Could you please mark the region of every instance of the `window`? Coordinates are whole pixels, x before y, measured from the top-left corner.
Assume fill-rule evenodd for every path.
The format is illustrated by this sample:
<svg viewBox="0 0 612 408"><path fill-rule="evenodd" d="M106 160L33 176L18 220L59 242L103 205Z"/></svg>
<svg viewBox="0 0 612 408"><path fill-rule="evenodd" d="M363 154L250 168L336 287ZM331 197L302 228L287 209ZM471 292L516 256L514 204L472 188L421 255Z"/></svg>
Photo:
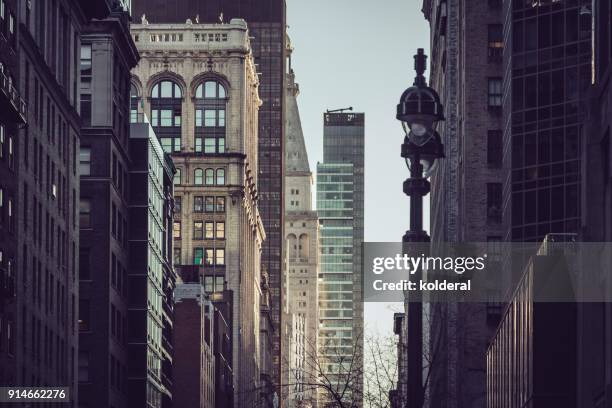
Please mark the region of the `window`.
<svg viewBox="0 0 612 408"><path fill-rule="evenodd" d="M138 112L140 105L141 101L136 86L133 84L131 84L130 91L130 123L137 123L139 120L138 116Z"/></svg>
<svg viewBox="0 0 612 408"><path fill-rule="evenodd" d="M92 105L92 101L91 94L82 93L80 97L81 97L80 102L80 112L81 122L83 126L91 126Z"/></svg>
<svg viewBox="0 0 612 408"><path fill-rule="evenodd" d="M208 154L221 153L225 152L225 133L226 111L226 95L225 88L219 82L210 80L200 85L196 88L195 132L196 146L196 151Z"/></svg>
<svg viewBox="0 0 612 408"><path fill-rule="evenodd" d="M181 248L179 247L174 247L173 250L173 261L174 265L180 265L181 263Z"/></svg>
<svg viewBox="0 0 612 408"><path fill-rule="evenodd" d="M194 174L194 184L197 185L202 185L203 183L203 170L201 169L195 169Z"/></svg>
<svg viewBox="0 0 612 408"><path fill-rule="evenodd" d="M215 211L214 206L214 197L208 196L206 196L205 199L205 211L208 212L213 212Z"/></svg>
<svg viewBox="0 0 612 408"><path fill-rule="evenodd" d="M173 184L176 185L181 185L182 183L181 173L181 169L179 168L177 168L173 178Z"/></svg>
<svg viewBox="0 0 612 408"><path fill-rule="evenodd" d="M201 196L195 196L194 199L194 206L193 211L197 213L203 212L203 204L204 198Z"/></svg>
<svg viewBox="0 0 612 408"><path fill-rule="evenodd" d="M176 151L180 151L181 145L182 105L182 90L178 84L170 80L162 80L153 86L151 90L151 124L155 129L157 135L162 142L163 147L166 152Z"/></svg>
<svg viewBox="0 0 612 408"><path fill-rule="evenodd" d="M79 279L84 280L89 280L91 276L90 273L90 248L80 248L79 253Z"/></svg>
<svg viewBox="0 0 612 408"><path fill-rule="evenodd" d="M79 382L85 383L90 381L89 376L89 353L85 351L79 351L78 358L78 378Z"/></svg>
<svg viewBox="0 0 612 408"><path fill-rule="evenodd" d="M91 84L92 76L92 48L91 44L82 44L81 47L80 63L81 85L82 88L89 89Z"/></svg>
<svg viewBox="0 0 612 408"><path fill-rule="evenodd" d="M203 248L194 248L194 264L197 265L202 265L203 263Z"/></svg>
<svg viewBox="0 0 612 408"><path fill-rule="evenodd" d="M203 222L201 221L195 221L194 224L194 229L193 233L194 235L194 239L200 240L203 239Z"/></svg>
<svg viewBox="0 0 612 408"><path fill-rule="evenodd" d="M225 212L225 197L217 197L216 200L216 212L223 213Z"/></svg>
<svg viewBox="0 0 612 408"><path fill-rule="evenodd" d="M78 311L79 317L79 331L89 331L91 328L90 321L91 323L90 316L90 301L86 299L80 299L79 302L79 313Z"/></svg>
<svg viewBox="0 0 612 408"><path fill-rule="evenodd" d="M215 250L215 261L216 265L224 265L225 263L225 250L221 248L219 248Z"/></svg>
<svg viewBox="0 0 612 408"><path fill-rule="evenodd" d="M501 130L488 130L487 145L487 162L489 167L501 167L503 158L503 147L502 134Z"/></svg>
<svg viewBox="0 0 612 408"><path fill-rule="evenodd" d="M182 210L182 197L180 196L176 196L175 199L174 207L175 213L180 214Z"/></svg>
<svg viewBox="0 0 612 408"><path fill-rule="evenodd" d="M502 218L502 183L487 183L487 220L490 222L497 223L501 222Z"/></svg>
<svg viewBox="0 0 612 408"><path fill-rule="evenodd" d="M160 82L153 86L151 94L151 98L155 99L162 98L182 98L182 93L181 89L178 84L168 80L165 80Z"/></svg>
<svg viewBox="0 0 612 408"><path fill-rule="evenodd" d="M491 108L497 108L501 107L502 103L502 82L501 78L488 78L488 106Z"/></svg>
<svg viewBox="0 0 612 408"><path fill-rule="evenodd" d="M91 228L91 200L87 199L80 199L79 216L80 229Z"/></svg>
<svg viewBox="0 0 612 408"><path fill-rule="evenodd" d="M205 261L206 265L214 265L214 249L210 248L206 248L208 249L205 249Z"/></svg>
<svg viewBox="0 0 612 408"><path fill-rule="evenodd" d="M212 169L206 169L205 176L206 174L206 185L214 185L214 170Z"/></svg>
<svg viewBox="0 0 612 408"><path fill-rule="evenodd" d="M501 62L503 55L503 28L502 24L489 24L488 27L488 58L490 62Z"/></svg>
<svg viewBox="0 0 612 408"><path fill-rule="evenodd" d="M206 224L206 236L205 234L206 239L213 239L214 237L214 222L210 221L207 221Z"/></svg>
<svg viewBox="0 0 612 408"><path fill-rule="evenodd" d="M225 239L225 223L223 222L216 222L216 226L215 237L218 239Z"/></svg>
<svg viewBox="0 0 612 408"><path fill-rule="evenodd" d="M79 164L80 176L89 176L91 173L91 147L85 147L81 146L80 150L79 159L80 163Z"/></svg>
<svg viewBox="0 0 612 408"><path fill-rule="evenodd" d="M219 185L224 185L225 183L225 170L223 169L217 169L216 174L216 184Z"/></svg>
<svg viewBox="0 0 612 408"><path fill-rule="evenodd" d="M181 239L181 222L179 221L174 221L173 224L173 238L176 239Z"/></svg>

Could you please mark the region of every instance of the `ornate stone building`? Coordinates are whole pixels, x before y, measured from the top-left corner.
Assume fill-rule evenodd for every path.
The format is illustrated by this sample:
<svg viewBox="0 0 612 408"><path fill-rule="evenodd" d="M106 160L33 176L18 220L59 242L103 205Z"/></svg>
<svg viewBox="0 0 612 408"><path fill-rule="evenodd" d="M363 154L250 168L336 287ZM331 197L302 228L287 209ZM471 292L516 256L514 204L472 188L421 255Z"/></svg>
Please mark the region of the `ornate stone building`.
<svg viewBox="0 0 612 408"><path fill-rule="evenodd" d="M175 178L175 199L177 206L174 223L174 262L180 274L189 273L203 284L205 291L214 295L227 289L232 292L231 331L234 380L235 406L254 407L261 396L262 383L260 339L261 249L265 234L258 208L258 111L261 101L258 95L259 82L252 56L248 29L245 20L235 19L223 24L199 24L197 20L179 24L149 24L143 15L141 24L132 24L132 34L141 56L140 64L133 70L132 95L132 114L136 119L141 112L147 115L165 150L171 154L177 170Z"/></svg>
<svg viewBox="0 0 612 408"><path fill-rule="evenodd" d="M286 268L284 286L286 292L284 309L286 317L284 321L282 334L285 347L281 347L283 363L283 378L287 385L284 389L286 407L316 406L316 390L311 385L316 379L316 366L312 363L317 361L318 305L318 215L312 209L312 195L311 188L313 181L306 150L297 101L299 90L290 62L291 48L288 40L289 72L287 76L285 133L287 137L285 155L286 170L285 183L285 232L287 249Z"/></svg>

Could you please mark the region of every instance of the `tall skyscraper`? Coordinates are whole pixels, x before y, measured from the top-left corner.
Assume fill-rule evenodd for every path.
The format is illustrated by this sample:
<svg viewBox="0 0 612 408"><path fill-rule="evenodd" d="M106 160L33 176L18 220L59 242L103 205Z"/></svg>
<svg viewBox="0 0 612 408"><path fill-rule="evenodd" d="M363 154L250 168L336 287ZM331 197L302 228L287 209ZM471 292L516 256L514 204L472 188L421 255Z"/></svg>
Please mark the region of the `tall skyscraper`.
<svg viewBox="0 0 612 408"><path fill-rule="evenodd" d="M448 242L500 242L504 233L502 222L503 150L502 100L501 96L504 45L501 1L479 3L456 0L424 0L423 12L430 25L430 86L439 93L444 109L445 121L439 123L437 129L445 146L445 157L438 160L438 166L431 179L431 200L430 223L432 247ZM423 360L436 362L427 366L424 403L426 407L454 405L458 407L484 407L486 390L484 378L486 345L496 329L500 311L499 307L478 303L445 304L445 302L423 306L428 316L424 321ZM406 376L399 378L400 397L407 402ZM404 323L401 338L409 336ZM422 370L420 366L409 365L410 369ZM403 356L402 367L407 365L406 356Z"/></svg>
<svg viewBox="0 0 612 408"><path fill-rule="evenodd" d="M132 33L141 56L140 64L133 70L133 114L137 117L141 109L147 114L164 150L172 156L176 169L175 182L175 200L178 207L174 217L174 262L185 282L201 282L208 293L220 294L227 289L232 292L231 326L234 390L237 396L235 406L252 407L261 399L269 396L261 391L271 374L263 370L271 365L262 360L262 346L260 332L260 303L262 296L261 244L266 237L258 207L257 183L259 178L257 117L261 101L258 95L259 81L250 46L250 36L246 22L241 19L233 19L223 24L155 24L144 19L140 24L132 24Z"/></svg>
<svg viewBox="0 0 612 408"><path fill-rule="evenodd" d="M272 354L275 372L271 381L277 385L280 380L280 330L281 308L281 262L283 254L284 235L282 230L284 225L283 193L284 161L284 111L285 39L286 27L285 0L222 0L212 1L190 0L132 0L133 15L138 19L145 14L147 20L153 23L184 23L189 19L195 23L217 23L235 18L245 19L248 25L252 51L260 81L259 94L263 102L259 110L258 175L257 193L258 197L258 205L266 233L266 240L263 245L262 256L262 266L269 276L269 282L271 314L274 326L270 328L274 349Z"/></svg>
<svg viewBox="0 0 612 408"><path fill-rule="evenodd" d="M345 395L347 401L361 405L362 381L361 375L363 342L363 320L361 248L364 236L364 145L365 141L364 126L365 115L361 113L327 112L324 116L324 131L323 162L317 164L317 210L320 225L319 310L320 319L318 359L326 377L337 379L336 389L340 390L348 384L348 391ZM319 404L323 407L328 397L323 390L319 390ZM348 370L349 363L353 364L352 369Z"/></svg>
<svg viewBox="0 0 612 408"><path fill-rule="evenodd" d="M308 404L312 407L316 407L317 390L310 385L317 381L317 371L313 362L317 360L317 339L319 323L318 304L318 258L319 230L317 213L312 208L312 190L313 178L308 159L298 104L299 87L295 80L295 75L291 67L291 59L292 47L287 40L289 68L287 75L286 116L286 138L285 215L285 230L288 252L284 279L286 307L284 317L282 338L286 347L282 347L282 355L284 383L288 385L282 389L285 394L286 407L297 407L301 404Z"/></svg>

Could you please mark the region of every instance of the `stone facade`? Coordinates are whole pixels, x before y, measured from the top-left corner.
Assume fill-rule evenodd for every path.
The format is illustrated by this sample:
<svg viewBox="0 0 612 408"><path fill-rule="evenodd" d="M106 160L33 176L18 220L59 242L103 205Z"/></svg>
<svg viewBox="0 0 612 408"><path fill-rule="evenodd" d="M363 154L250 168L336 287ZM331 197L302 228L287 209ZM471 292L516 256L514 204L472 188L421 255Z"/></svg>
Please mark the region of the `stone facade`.
<svg viewBox="0 0 612 408"><path fill-rule="evenodd" d="M287 249L286 269L284 275L285 298L283 340L285 344L282 357L283 365L283 380L288 386L281 391L286 392L284 400L287 407L316 406L316 390L311 385L316 379L316 371L313 362L317 360L317 342L319 318L318 313L318 220L316 212L312 210L312 189L313 180L303 136L297 100L299 93L299 86L295 82L295 76L289 61L289 72L287 76L285 133L286 137L285 161L286 165L285 188L285 236ZM288 54L290 59L292 50L288 40L289 45Z"/></svg>
<svg viewBox="0 0 612 408"><path fill-rule="evenodd" d="M258 78L251 51L248 29L245 20L235 19L223 24L202 24L190 20L183 24L149 24L143 16L141 24L132 24L132 34L141 55L140 64L133 71L134 99L139 101L133 105L135 116L142 111L147 115L166 149L170 152L177 169L175 180L175 197L179 204L174 226L175 264L183 266L196 266L206 292L220 292L227 289L233 292L232 337L234 388L236 395L235 406L247 407L254 406L259 396L261 359L259 336L261 281L260 258L265 234L257 204L258 152L258 109L261 104L258 94Z"/></svg>

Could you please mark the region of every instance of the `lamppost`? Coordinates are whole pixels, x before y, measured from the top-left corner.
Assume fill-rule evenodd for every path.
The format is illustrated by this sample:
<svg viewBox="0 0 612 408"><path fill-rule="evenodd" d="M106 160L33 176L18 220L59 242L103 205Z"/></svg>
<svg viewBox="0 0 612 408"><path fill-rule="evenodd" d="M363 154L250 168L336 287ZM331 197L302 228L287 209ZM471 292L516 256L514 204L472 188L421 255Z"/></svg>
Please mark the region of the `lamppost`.
<svg viewBox="0 0 612 408"><path fill-rule="evenodd" d="M443 110L438 93L427 85L423 74L426 68L426 57L423 49L418 49L415 59L416 76L413 86L405 90L398 105L396 118L401 121L406 135L401 146L401 157L404 158L410 172L410 177L403 182L403 192L410 197L410 226L402 240L405 254L417 250L417 257L423 253L423 243L429 243L430 239L428 235L423 229L423 197L429 193L430 189L429 177L435 168L436 160L444 157L444 148L440 136L434 129L436 123L444 120ZM406 407L422 408L424 396L423 379L422 309L421 294L418 290L406 293L407 300L405 304L407 320L406 347L407 370L406 391L402 398L406 403ZM418 282L422 277L420 269L415 276ZM414 248L410 248L410 243L422 243Z"/></svg>

